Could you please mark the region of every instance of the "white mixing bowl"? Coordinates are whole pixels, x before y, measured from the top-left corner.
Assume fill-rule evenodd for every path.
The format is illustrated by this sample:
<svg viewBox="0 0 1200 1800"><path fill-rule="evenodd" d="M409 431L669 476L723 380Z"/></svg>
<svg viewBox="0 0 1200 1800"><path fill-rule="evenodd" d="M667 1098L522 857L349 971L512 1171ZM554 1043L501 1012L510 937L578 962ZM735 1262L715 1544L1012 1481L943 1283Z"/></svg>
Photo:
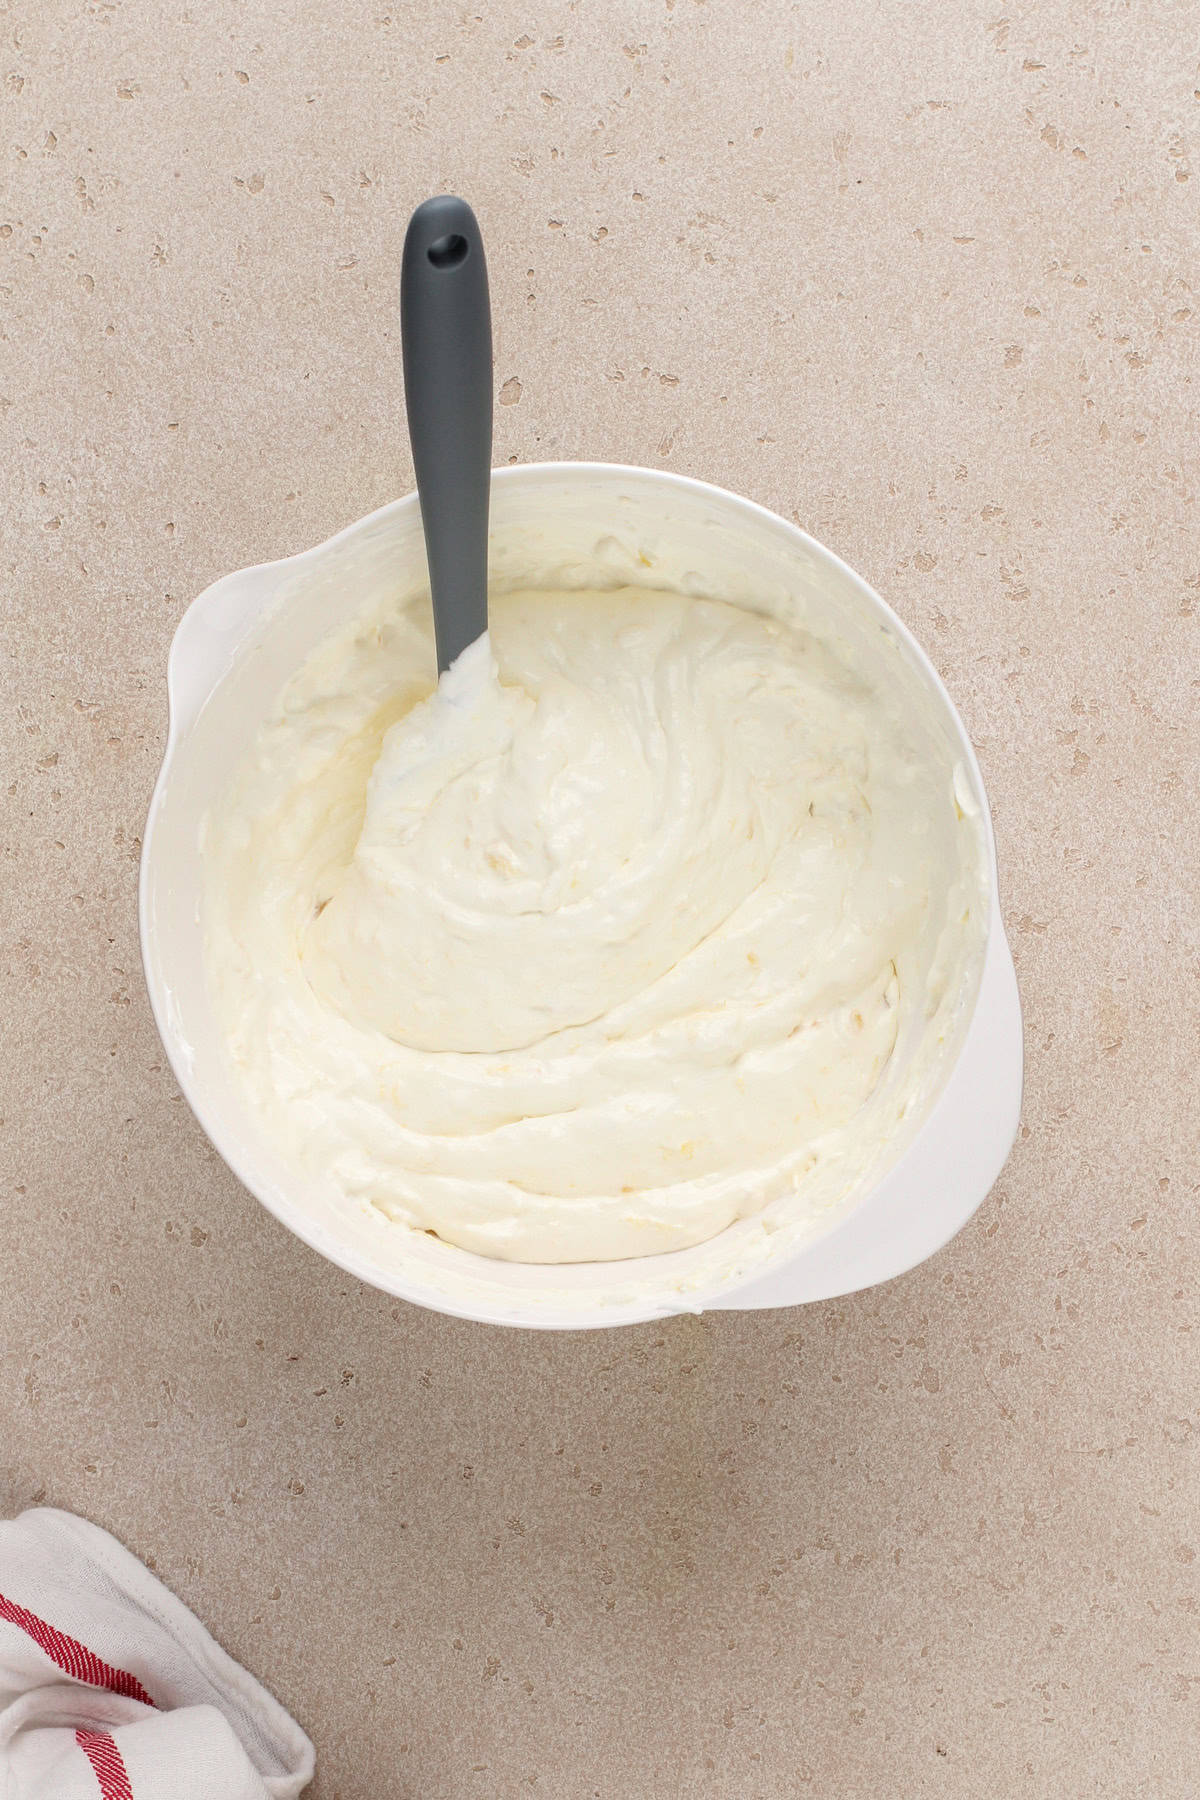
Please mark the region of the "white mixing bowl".
<svg viewBox="0 0 1200 1800"><path fill-rule="evenodd" d="M216 1149L251 1192L300 1238L356 1276L396 1295L458 1316L511 1325L574 1328L621 1324L710 1307L752 1308L793 1305L854 1291L899 1275L937 1251L976 1211L1004 1163L1017 1128L1022 1086L1021 1019L1014 970L996 899L995 847L982 780L970 742L933 667L900 620L843 562L796 527L749 501L693 480L638 468L599 464L550 464L504 468L494 475L491 543L492 577L508 585L577 585L581 566L599 583L629 582L770 607L796 620L834 621L839 644L853 660L890 659L889 672L949 742L980 815L986 842L989 916L974 1002L966 1002L942 1061L943 1083L904 1137L894 1139L861 1188L816 1224L784 1229L742 1219L709 1243L641 1260L546 1267L489 1260L388 1221L368 1206L353 1205L294 1168L267 1138L239 1089L207 989L201 916L203 816L220 797L286 682L335 623L383 589L402 599L425 586L424 550L416 496L390 504L307 553L229 574L197 597L181 621L168 658L169 732L144 834L140 892L140 944L156 1022L179 1085Z"/></svg>

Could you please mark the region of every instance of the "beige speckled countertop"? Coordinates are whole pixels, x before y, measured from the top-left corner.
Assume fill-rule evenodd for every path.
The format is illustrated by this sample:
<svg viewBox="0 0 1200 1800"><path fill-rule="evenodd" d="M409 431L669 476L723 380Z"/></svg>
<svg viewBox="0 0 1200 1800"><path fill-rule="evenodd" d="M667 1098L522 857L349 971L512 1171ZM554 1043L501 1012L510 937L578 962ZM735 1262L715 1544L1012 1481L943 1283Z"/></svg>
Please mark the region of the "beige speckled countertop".
<svg viewBox="0 0 1200 1800"><path fill-rule="evenodd" d="M0 968L3 1264L0 1507L49 1500L105 1523L151 1564L302 1720L318 1744L317 1800L822 1796L1183 1796L1194 1792L1200 1694L1197 1067L1200 1056L1197 406L1200 130L1195 8L1145 0L953 0L467 2L47 0L0 10L0 425L3 453ZM222 571L305 547L409 486L395 296L408 209L444 187L473 199L488 239L497 323L497 460L604 457L693 472L799 520L871 578L928 645L976 740L991 793L1028 1033L1028 1089L1019 1147L973 1224L933 1262L887 1288L789 1314L723 1315L577 1338L510 1334L433 1317L358 1286L294 1241L243 1192L206 1145L163 1064L139 974L134 894L140 831L164 736L164 658L186 601Z"/></svg>

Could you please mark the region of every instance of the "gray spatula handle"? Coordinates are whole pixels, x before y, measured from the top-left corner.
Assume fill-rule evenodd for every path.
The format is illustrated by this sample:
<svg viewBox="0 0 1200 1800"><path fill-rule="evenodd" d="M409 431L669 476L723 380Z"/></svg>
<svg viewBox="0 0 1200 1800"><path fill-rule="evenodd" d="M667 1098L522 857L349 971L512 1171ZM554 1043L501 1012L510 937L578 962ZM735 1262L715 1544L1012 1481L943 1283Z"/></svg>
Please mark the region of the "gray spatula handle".
<svg viewBox="0 0 1200 1800"><path fill-rule="evenodd" d="M480 230L471 208L460 198L439 195L418 206L410 221L403 251L401 286L401 325L407 415L430 574L439 674L487 629L487 551L492 432L492 338L487 273Z"/></svg>

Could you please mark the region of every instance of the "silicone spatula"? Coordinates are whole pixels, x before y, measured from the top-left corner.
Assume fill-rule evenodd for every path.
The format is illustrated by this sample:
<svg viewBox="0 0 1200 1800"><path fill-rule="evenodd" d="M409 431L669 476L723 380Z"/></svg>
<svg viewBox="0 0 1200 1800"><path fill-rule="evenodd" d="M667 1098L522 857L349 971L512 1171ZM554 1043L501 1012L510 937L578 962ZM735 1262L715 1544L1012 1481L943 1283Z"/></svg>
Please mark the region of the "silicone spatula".
<svg viewBox="0 0 1200 1800"><path fill-rule="evenodd" d="M487 629L487 549L493 414L491 321L486 266L480 230L473 211L461 198L445 195L426 200L412 215L405 238L401 280L401 330L407 416L428 562L439 675Z"/></svg>

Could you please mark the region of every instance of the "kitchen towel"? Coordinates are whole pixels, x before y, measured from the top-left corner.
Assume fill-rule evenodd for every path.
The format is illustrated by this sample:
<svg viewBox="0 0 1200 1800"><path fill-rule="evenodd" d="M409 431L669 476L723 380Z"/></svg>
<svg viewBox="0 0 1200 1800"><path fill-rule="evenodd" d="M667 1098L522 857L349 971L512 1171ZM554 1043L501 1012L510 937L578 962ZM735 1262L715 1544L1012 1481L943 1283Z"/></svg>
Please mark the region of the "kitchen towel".
<svg viewBox="0 0 1200 1800"><path fill-rule="evenodd" d="M138 1560L102 1529L61 1510L34 1509L0 1525L0 1795L5 1800L280 1800L298 1797L313 1776L314 1754L310 1740L270 1694L226 1654L192 1614Z"/></svg>

